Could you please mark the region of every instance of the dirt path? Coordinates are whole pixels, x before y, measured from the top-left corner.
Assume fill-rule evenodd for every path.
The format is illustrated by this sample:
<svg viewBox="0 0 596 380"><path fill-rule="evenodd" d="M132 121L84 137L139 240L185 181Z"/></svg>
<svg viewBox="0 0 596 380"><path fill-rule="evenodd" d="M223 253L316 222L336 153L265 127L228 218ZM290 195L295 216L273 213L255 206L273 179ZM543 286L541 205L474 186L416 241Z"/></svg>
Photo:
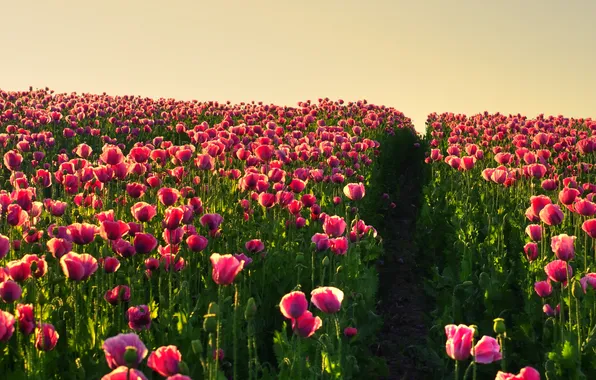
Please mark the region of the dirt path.
<svg viewBox="0 0 596 380"><path fill-rule="evenodd" d="M382 316L384 323L375 352L386 360L389 372L388 379L407 379L417 380L432 379L432 367L423 351L427 335L427 317L429 309L423 286L423 269L417 261L418 248L415 242L415 233L422 182L422 163L415 165L409 165L399 177L399 194L395 202L397 207L387 213L382 234L384 238L385 258L378 266L380 278L379 301L377 310Z"/></svg>

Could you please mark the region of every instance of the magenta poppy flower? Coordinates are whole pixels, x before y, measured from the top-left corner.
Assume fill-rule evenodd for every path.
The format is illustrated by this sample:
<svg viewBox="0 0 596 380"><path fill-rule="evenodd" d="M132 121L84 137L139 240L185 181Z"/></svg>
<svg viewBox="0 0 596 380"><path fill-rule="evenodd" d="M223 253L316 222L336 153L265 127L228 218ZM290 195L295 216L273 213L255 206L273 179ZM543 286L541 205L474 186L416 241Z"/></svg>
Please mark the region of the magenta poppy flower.
<svg viewBox="0 0 596 380"><path fill-rule="evenodd" d="M158 198L161 203L166 206L170 206L176 203L180 195L179 191L176 189L162 187L164 188L159 189L157 193Z"/></svg>
<svg viewBox="0 0 596 380"><path fill-rule="evenodd" d="M340 237L329 239L330 247L332 252L336 255L345 255L348 249L348 240L345 236L341 236L343 237Z"/></svg>
<svg viewBox="0 0 596 380"><path fill-rule="evenodd" d="M342 217L338 216L332 216L326 218L323 224L323 229L325 233L331 237L338 237L343 235L347 226L345 221Z"/></svg>
<svg viewBox="0 0 596 380"><path fill-rule="evenodd" d="M346 185L343 189L343 191L346 197L353 201L357 201L362 199L365 195L365 188L364 184L360 182L361 183L350 183Z"/></svg>
<svg viewBox="0 0 596 380"><path fill-rule="evenodd" d="M215 168L215 162L214 158L207 154L198 154L194 161L196 166L201 170L214 170Z"/></svg>
<svg viewBox="0 0 596 380"><path fill-rule="evenodd" d="M474 333L474 329L462 324L458 326L451 324L445 326L445 330L447 338L446 345L446 352L449 357L455 360L462 361L467 359L471 355L472 341Z"/></svg>
<svg viewBox="0 0 596 380"><path fill-rule="evenodd" d="M115 369L121 366L126 366L131 365L134 369L140 364L147 355L148 351L146 347L136 333L129 333L127 334L119 334L113 337L106 339L102 345L107 363L110 369ZM128 348L134 348L136 355L136 360L131 363L127 363L124 356Z"/></svg>
<svg viewBox="0 0 596 380"><path fill-rule="evenodd" d="M180 207L169 207L165 212L163 224L163 227L169 230L174 230L180 227L182 221L184 216L184 210Z"/></svg>
<svg viewBox="0 0 596 380"><path fill-rule="evenodd" d="M117 286L107 291L104 295L104 299L109 303L114 306L120 303L127 302L129 301L131 296L129 287L125 285L117 285Z"/></svg>
<svg viewBox="0 0 596 380"><path fill-rule="evenodd" d="M495 338L487 336L483 336L475 345L471 352L474 357L475 362L484 364L488 364L502 359L502 354L500 351L500 346Z"/></svg>
<svg viewBox="0 0 596 380"><path fill-rule="evenodd" d="M252 253L257 253L263 251L265 247L264 246L263 242L259 239L254 239L247 242L246 242L245 246L246 250Z"/></svg>
<svg viewBox="0 0 596 380"><path fill-rule="evenodd" d="M282 297L280 304L280 308L281 312L286 318L290 319L294 319L298 318L307 310L308 306L308 302L306 298L304 293L299 291L295 291L287 294Z"/></svg>
<svg viewBox="0 0 596 380"><path fill-rule="evenodd" d="M131 306L127 311L128 326L132 329L138 331L145 329L149 331L151 324L151 314L149 309L147 305Z"/></svg>
<svg viewBox="0 0 596 380"><path fill-rule="evenodd" d="M124 156L120 148L116 146L112 145L105 145L102 149L102 153L100 156L100 160L106 164L111 165L118 165L124 160Z"/></svg>
<svg viewBox="0 0 596 380"><path fill-rule="evenodd" d="M537 243L529 242L531 243L527 243L524 247L524 252L529 262L532 262L537 259L538 255L538 247Z"/></svg>
<svg viewBox="0 0 596 380"><path fill-rule="evenodd" d="M77 155L77 156L81 158L86 159L90 157L93 151L91 147L88 145L84 143L78 145L74 150L73 148L73 153Z"/></svg>
<svg viewBox="0 0 596 380"><path fill-rule="evenodd" d="M120 366L108 374L104 375L100 380L148 380L146 376L142 372L138 370L133 368L129 369L128 367L124 366Z"/></svg>
<svg viewBox="0 0 596 380"><path fill-rule="evenodd" d="M95 236L98 231L98 227L96 225L85 223L74 223L70 225L69 224L68 229L72 238L73 242L80 245L85 245L90 243L94 240Z"/></svg>
<svg viewBox="0 0 596 380"><path fill-rule="evenodd" d="M25 335L29 335L33 332L35 328L34 310L32 304L18 304L16 310L16 318L18 321L19 326L19 330Z"/></svg>
<svg viewBox="0 0 596 380"><path fill-rule="evenodd" d="M540 380L540 374L537 370L533 368L528 366L521 369L519 374L515 375L515 374L498 371L495 380Z"/></svg>
<svg viewBox="0 0 596 380"><path fill-rule="evenodd" d="M310 311L305 311L300 317L296 319L292 319L292 328L295 333L299 336L304 338L308 338L312 336L322 325L322 320L318 317L314 317Z"/></svg>
<svg viewBox="0 0 596 380"><path fill-rule="evenodd" d="M560 235L552 237L551 242L551 247L557 258L561 260L568 261L572 260L575 256L574 249L574 242L576 238L575 236L569 236L566 234L560 234Z"/></svg>
<svg viewBox="0 0 596 380"><path fill-rule="evenodd" d="M162 236L167 245L178 245L181 243L185 233L185 229L181 227L179 227L175 229L165 229L162 234Z"/></svg>
<svg viewBox="0 0 596 380"><path fill-rule="evenodd" d="M318 309L327 314L331 314L335 313L339 311L344 297L344 293L341 290L334 287L319 287L311 291L311 301Z"/></svg>
<svg viewBox="0 0 596 380"><path fill-rule="evenodd" d="M221 255L217 253L213 253L210 258L213 267L212 272L212 277L215 283L219 285L230 285L238 274L243 268L244 262L239 260L232 255L229 254L225 255Z"/></svg>
<svg viewBox="0 0 596 380"><path fill-rule="evenodd" d="M31 277L31 273L30 264L25 261L21 260L16 260L6 263L6 270L8 274L14 281L18 282L22 282Z"/></svg>
<svg viewBox="0 0 596 380"><path fill-rule="evenodd" d="M547 297L551 295L553 289L552 286L549 281L539 281L534 284L534 288L536 293L542 298L543 298Z"/></svg>
<svg viewBox="0 0 596 380"><path fill-rule="evenodd" d="M596 219L590 219L583 222L582 226L582 230L587 233L589 237L594 238L592 239L596 238Z"/></svg>
<svg viewBox="0 0 596 380"><path fill-rule="evenodd" d="M139 183L128 183L126 186L126 191L129 196L134 199L142 197L145 193L147 189L148 188L144 185Z"/></svg>
<svg viewBox="0 0 596 380"><path fill-rule="evenodd" d="M98 268L98 262L94 257L86 253L80 254L74 252L70 252L60 258L60 264L63 272L66 277L74 281L80 281L88 279Z"/></svg>
<svg viewBox="0 0 596 380"><path fill-rule="evenodd" d="M552 191L557 189L558 185L556 181L552 179L544 179L546 180L542 181L541 186L545 191Z"/></svg>
<svg viewBox="0 0 596 380"><path fill-rule="evenodd" d="M259 145L255 150L255 155L261 160L266 162L270 160L272 158L274 151L274 147L270 145Z"/></svg>
<svg viewBox="0 0 596 380"><path fill-rule="evenodd" d="M565 205L571 205L580 194L580 193L577 189L573 188L567 188L567 187L562 190L561 190L558 197L560 202Z"/></svg>
<svg viewBox="0 0 596 380"><path fill-rule="evenodd" d="M222 216L216 213L212 214L205 214L201 217L199 221L202 226L207 226L210 231L214 231L218 230L220 225L222 224L224 220Z"/></svg>
<svg viewBox="0 0 596 380"><path fill-rule="evenodd" d="M100 223L99 235L105 240L118 240L122 238L122 236L126 235L130 229L129 225L121 220L115 221L106 220Z"/></svg>
<svg viewBox="0 0 596 380"><path fill-rule="evenodd" d="M157 248L158 242L156 238L152 234L146 233L136 233L133 240L133 244L135 252L139 254L147 254L151 252Z"/></svg>
<svg viewBox="0 0 596 380"><path fill-rule="evenodd" d="M353 337L357 335L358 331L356 328L352 327L346 327L344 330L344 336L348 337L349 338Z"/></svg>
<svg viewBox="0 0 596 380"><path fill-rule="evenodd" d="M122 239L114 241L111 241L111 245L113 252L114 252L121 256L125 258L134 256L137 253L134 246L129 242L125 240Z"/></svg>
<svg viewBox="0 0 596 380"><path fill-rule="evenodd" d="M152 150L145 146L136 146L138 147L133 147L129 152L128 156L134 161L137 163L143 163L147 161Z"/></svg>
<svg viewBox="0 0 596 380"><path fill-rule="evenodd" d="M156 206L151 205L145 202L136 202L131 208L131 213L134 218L139 222L143 223L144 222L149 222L157 213Z"/></svg>
<svg viewBox="0 0 596 380"><path fill-rule="evenodd" d="M4 154L3 160L4 164L10 171L14 172L20 170L23 159L22 155L17 151L15 150L11 150Z"/></svg>
<svg viewBox="0 0 596 380"><path fill-rule="evenodd" d="M181 374L177 374L166 378L166 380L193 380L188 376L186 376Z"/></svg>
<svg viewBox="0 0 596 380"><path fill-rule="evenodd" d="M566 262L562 260L554 260L546 265L544 269L548 277L552 281L557 282L561 282L565 287L567 284L567 280L572 277L573 273L572 267Z"/></svg>
<svg viewBox="0 0 596 380"><path fill-rule="evenodd" d="M59 335L56 331L54 325L43 323L37 326L36 331L35 347L39 350L50 351L54 349L59 339Z"/></svg>
<svg viewBox="0 0 596 380"><path fill-rule="evenodd" d="M21 206L17 204L10 204L7 208L6 219L8 224L14 227L22 226L24 224L29 220L29 216L27 211L23 210Z"/></svg>
<svg viewBox="0 0 596 380"><path fill-rule="evenodd" d="M15 320L14 316L8 312L0 310L0 342L7 342L12 336L14 332L14 328Z"/></svg>
<svg viewBox="0 0 596 380"><path fill-rule="evenodd" d="M583 216L592 216L596 215L596 204L586 199L576 199L575 204L574 202L573 206L577 213Z"/></svg>
<svg viewBox="0 0 596 380"><path fill-rule="evenodd" d="M557 225L561 224L563 220L564 215L559 206L554 204L548 204L540 211L539 216L541 221L550 226Z"/></svg>
<svg viewBox="0 0 596 380"><path fill-rule="evenodd" d="M534 241L540 241L542 237L542 228L540 225L536 224L531 224L526 227L526 234Z"/></svg>
<svg viewBox="0 0 596 380"><path fill-rule="evenodd" d="M596 273L587 273L584 277L580 279L580 283L584 292L585 293L586 293L589 286L592 289L596 289Z"/></svg>
<svg viewBox="0 0 596 380"><path fill-rule="evenodd" d="M118 270L120 266L120 262L117 258L113 257L106 257L103 261L103 266L105 273L114 273Z"/></svg>
<svg viewBox="0 0 596 380"><path fill-rule="evenodd" d="M182 362L182 356L175 345L171 345L169 346L163 346L152 352L149 357L147 363L148 367L165 377L174 375L179 373L180 362Z"/></svg>
<svg viewBox="0 0 596 380"><path fill-rule="evenodd" d="M258 195L258 202L262 207L269 208L273 207L275 205L276 199L275 195L269 193L263 192Z"/></svg>
<svg viewBox="0 0 596 380"><path fill-rule="evenodd" d="M19 284L11 280L6 280L0 283L0 298L6 303L11 303L17 300L21 297L22 293L22 289Z"/></svg>
<svg viewBox="0 0 596 380"><path fill-rule="evenodd" d="M552 203L551 199L547 196L543 195L538 195L540 196L531 196L530 199L531 205L534 215L539 215L543 208L547 205Z"/></svg>
<svg viewBox="0 0 596 380"><path fill-rule="evenodd" d="M208 239L203 236L199 235L191 235L186 238L186 243L191 251L196 252L198 252L202 251L207 247L208 243Z"/></svg>

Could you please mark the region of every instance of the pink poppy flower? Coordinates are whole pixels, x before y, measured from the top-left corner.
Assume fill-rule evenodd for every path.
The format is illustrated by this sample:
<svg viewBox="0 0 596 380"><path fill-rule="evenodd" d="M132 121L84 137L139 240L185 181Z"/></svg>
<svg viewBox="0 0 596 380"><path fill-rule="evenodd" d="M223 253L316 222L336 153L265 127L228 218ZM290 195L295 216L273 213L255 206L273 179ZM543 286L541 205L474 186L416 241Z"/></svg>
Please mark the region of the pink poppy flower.
<svg viewBox="0 0 596 380"><path fill-rule="evenodd" d="M53 350L58 342L59 336L55 329L53 325L45 323L39 324L36 329L36 334L35 345L38 350L49 351Z"/></svg>
<svg viewBox="0 0 596 380"><path fill-rule="evenodd" d="M66 277L74 281L80 281L88 279L98 268L98 262L94 257L86 253L80 254L74 252L70 252L60 258L60 264L63 272Z"/></svg>
<svg viewBox="0 0 596 380"><path fill-rule="evenodd" d="M18 304L16 310L16 317L18 321L19 326L19 330L25 335L29 335L33 332L35 328L34 310L32 304Z"/></svg>
<svg viewBox="0 0 596 380"><path fill-rule="evenodd" d="M150 354L147 364L149 368L150 368L157 372L164 377L176 375L179 371L179 367L182 357L176 346L171 345L169 346L162 346Z"/></svg>
<svg viewBox="0 0 596 380"><path fill-rule="evenodd" d="M148 354L148 350L136 333L129 333L127 334L119 334L113 337L106 339L102 345L107 363L110 369L115 369L121 366L127 366L130 364L134 369L138 366ZM133 348L136 353L136 360L131 363L127 363L125 359L125 354L128 348Z"/></svg>
<svg viewBox="0 0 596 380"><path fill-rule="evenodd" d="M475 345L471 352L474 357L474 360L478 363L487 364L491 363L495 361L501 360L502 354L500 351L500 346L495 338L487 336L483 336Z"/></svg>
<svg viewBox="0 0 596 380"><path fill-rule="evenodd" d="M149 309L147 305L131 306L127 311L128 326L132 329L138 331L145 329L149 331L151 324L151 314Z"/></svg>
<svg viewBox="0 0 596 380"><path fill-rule="evenodd" d="M7 342L12 336L14 332L14 328L15 320L14 316L8 312L0 310L0 342Z"/></svg>
<svg viewBox="0 0 596 380"><path fill-rule="evenodd" d="M314 317L310 311L305 311L300 317L296 319L292 319L292 328L295 333L299 336L304 338L308 338L312 336L322 325L322 320L318 317Z"/></svg>
<svg viewBox="0 0 596 380"><path fill-rule="evenodd" d="M557 258L561 260L568 261L572 260L575 256L574 249L574 242L576 238L575 236L569 236L566 234L560 234L560 235L552 237L551 242L551 247Z"/></svg>
<svg viewBox="0 0 596 380"><path fill-rule="evenodd" d="M474 333L474 329L462 324L458 326L452 324L445 326L445 330L447 338L446 345L446 352L449 357L455 360L462 361L467 359L471 355L472 341Z"/></svg>
<svg viewBox="0 0 596 380"><path fill-rule="evenodd" d="M360 182L361 183L350 183L346 185L343 189L344 195L348 198L353 201L357 201L362 199L365 195L365 188L364 184Z"/></svg>
<svg viewBox="0 0 596 380"><path fill-rule="evenodd" d="M554 260L546 265L544 269L548 277L552 281L557 282L561 282L565 287L567 284L567 280L572 277L573 273L572 267L566 262L562 260Z"/></svg>
<svg viewBox="0 0 596 380"><path fill-rule="evenodd" d="M548 204L540 211L539 216L541 221L550 226L559 225L563 221L564 215L559 206L552 204Z"/></svg>
<svg viewBox="0 0 596 380"><path fill-rule="evenodd" d="M286 318L290 319L294 319L298 318L307 310L308 306L308 302L303 292L298 291L294 291L287 294L282 297L280 304L280 308L281 312Z"/></svg>
<svg viewBox="0 0 596 380"><path fill-rule="evenodd" d="M327 314L331 314L335 313L339 311L344 297L344 293L341 290L334 287L318 287L311 292L311 301L318 309Z"/></svg>
<svg viewBox="0 0 596 380"><path fill-rule="evenodd" d="M523 367L517 375L510 373L506 373L499 370L497 374L495 380L540 380L540 373L535 369L531 367Z"/></svg>
<svg viewBox="0 0 596 380"><path fill-rule="evenodd" d="M212 277L215 283L219 285L230 285L238 274L243 268L244 262L239 260L232 255L229 254L225 255L221 255L217 253L213 253L210 258L213 267L212 272Z"/></svg>

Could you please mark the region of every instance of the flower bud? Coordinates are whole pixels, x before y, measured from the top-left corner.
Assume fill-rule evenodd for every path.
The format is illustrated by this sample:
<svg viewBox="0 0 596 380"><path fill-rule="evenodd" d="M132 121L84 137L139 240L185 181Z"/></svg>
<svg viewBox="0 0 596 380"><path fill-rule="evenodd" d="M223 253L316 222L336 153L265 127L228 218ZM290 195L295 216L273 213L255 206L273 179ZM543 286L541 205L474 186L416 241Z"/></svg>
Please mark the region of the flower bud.
<svg viewBox="0 0 596 380"><path fill-rule="evenodd" d="M202 354L203 350L203 347L200 341L201 340L194 340L191 342L191 346L194 354L198 355Z"/></svg>
<svg viewBox="0 0 596 380"><path fill-rule="evenodd" d="M326 267L328 266L330 261L328 257L329 256L327 256L323 258L322 262L322 266Z"/></svg>
<svg viewBox="0 0 596 380"><path fill-rule="evenodd" d="M505 321L503 318L495 318L494 321L493 329L496 334L502 334L506 332L506 328Z"/></svg>
<svg viewBox="0 0 596 380"><path fill-rule="evenodd" d="M584 294L584 291L579 281L574 281L572 289L572 296L578 300L582 298Z"/></svg>
<svg viewBox="0 0 596 380"><path fill-rule="evenodd" d="M255 301L253 297L252 297L248 299L247 304L245 311L245 319L248 320L252 320L256 314L257 310L257 307Z"/></svg>
<svg viewBox="0 0 596 380"><path fill-rule="evenodd" d="M302 264L304 261L304 254L302 252L298 252L296 255L296 263L298 264Z"/></svg>
<svg viewBox="0 0 596 380"><path fill-rule="evenodd" d="M470 328L474 329L474 338L477 338L479 336L478 327L477 325L469 325Z"/></svg>
<svg viewBox="0 0 596 380"><path fill-rule="evenodd" d="M179 373L183 375L187 375L190 373L188 365L183 361L182 361L178 363Z"/></svg>

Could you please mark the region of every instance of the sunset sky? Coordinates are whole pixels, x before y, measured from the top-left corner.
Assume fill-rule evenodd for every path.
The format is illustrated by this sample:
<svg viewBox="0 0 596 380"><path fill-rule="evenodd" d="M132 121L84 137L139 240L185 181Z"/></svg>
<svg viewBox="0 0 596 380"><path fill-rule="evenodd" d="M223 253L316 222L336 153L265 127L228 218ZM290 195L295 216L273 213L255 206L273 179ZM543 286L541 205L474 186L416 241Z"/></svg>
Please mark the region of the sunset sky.
<svg viewBox="0 0 596 380"><path fill-rule="evenodd" d="M476 113L483 111L536 115L540 113L581 117L596 117L596 1L503 0L499 1L304 0L300 1L142 1L138 0L70 1L18 1L2 3L0 89L15 90L47 86L59 92L83 92L206 100L257 101L295 106L298 101L323 97L348 100L366 99L372 103L393 106L413 119L418 130L422 130L428 112Z"/></svg>

